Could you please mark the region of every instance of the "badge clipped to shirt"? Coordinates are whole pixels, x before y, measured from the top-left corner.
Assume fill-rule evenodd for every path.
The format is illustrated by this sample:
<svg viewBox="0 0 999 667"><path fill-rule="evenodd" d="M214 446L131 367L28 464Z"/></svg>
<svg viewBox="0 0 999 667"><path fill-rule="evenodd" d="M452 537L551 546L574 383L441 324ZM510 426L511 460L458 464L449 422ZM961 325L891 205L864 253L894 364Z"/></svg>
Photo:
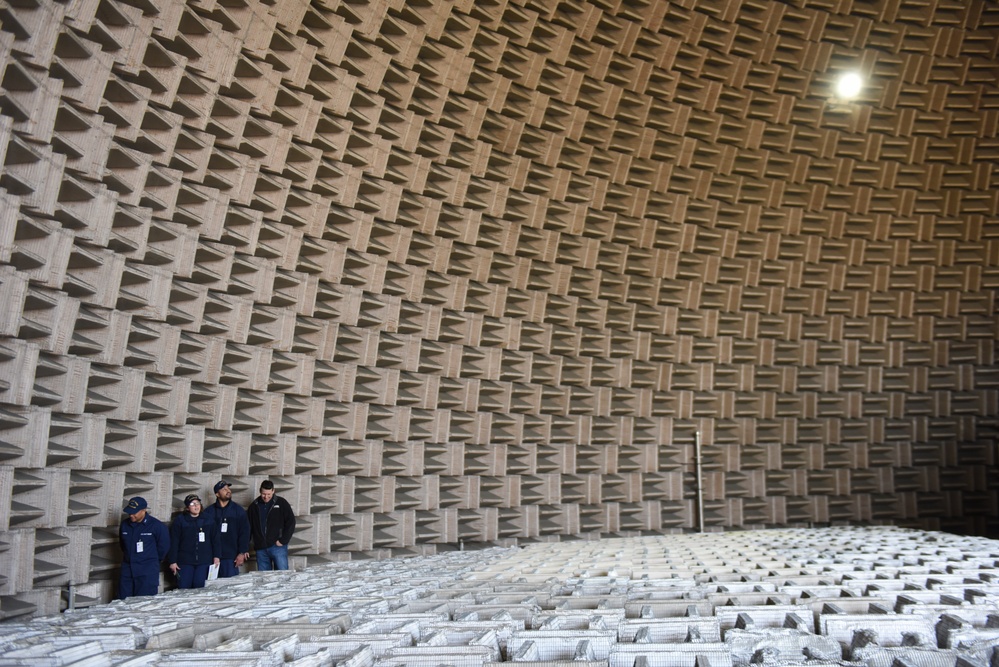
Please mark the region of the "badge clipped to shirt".
<svg viewBox="0 0 999 667"><path fill-rule="evenodd" d="M204 531L200 531L198 539L200 543L204 543L206 541L206 537Z"/></svg>
<svg viewBox="0 0 999 667"><path fill-rule="evenodd" d="M227 520L225 520L221 525L220 533L227 533L228 531L228 527Z"/></svg>
<svg viewBox="0 0 999 667"><path fill-rule="evenodd" d="M144 545L142 541L141 540L136 543L136 553L143 553L144 549Z"/></svg>

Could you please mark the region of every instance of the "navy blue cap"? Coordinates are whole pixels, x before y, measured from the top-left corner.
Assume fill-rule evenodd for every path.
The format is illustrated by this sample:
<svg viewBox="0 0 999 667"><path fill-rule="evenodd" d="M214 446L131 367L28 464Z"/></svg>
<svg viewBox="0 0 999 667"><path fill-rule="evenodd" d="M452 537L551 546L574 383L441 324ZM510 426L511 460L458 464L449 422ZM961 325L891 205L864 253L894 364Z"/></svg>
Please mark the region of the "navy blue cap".
<svg viewBox="0 0 999 667"><path fill-rule="evenodd" d="M145 499L141 497L132 497L123 510L123 512L129 515L133 515L143 510L147 509L148 505Z"/></svg>

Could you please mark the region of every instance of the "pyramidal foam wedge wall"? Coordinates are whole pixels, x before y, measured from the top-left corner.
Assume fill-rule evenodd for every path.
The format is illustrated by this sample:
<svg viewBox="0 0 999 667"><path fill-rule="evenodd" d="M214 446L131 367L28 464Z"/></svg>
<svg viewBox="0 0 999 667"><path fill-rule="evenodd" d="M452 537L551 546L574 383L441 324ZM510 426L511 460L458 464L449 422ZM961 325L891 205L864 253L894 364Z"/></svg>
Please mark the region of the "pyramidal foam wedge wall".
<svg viewBox="0 0 999 667"><path fill-rule="evenodd" d="M573 537L689 531L697 527L695 439L703 445L703 518L706 529L867 522L980 534L995 532L999 381L995 294L999 284L999 93L996 62L999 9L987 2L598 1L202 0L30 0L0 7L0 618L55 611L67 605L112 598L119 555L115 530L125 498L141 494L165 521L187 493L205 494L223 477L243 504L270 478L301 519L291 550L295 565L373 555L429 555L467 543L515 544ZM836 99L831 86L846 71L859 71L866 84L857 100Z"/></svg>

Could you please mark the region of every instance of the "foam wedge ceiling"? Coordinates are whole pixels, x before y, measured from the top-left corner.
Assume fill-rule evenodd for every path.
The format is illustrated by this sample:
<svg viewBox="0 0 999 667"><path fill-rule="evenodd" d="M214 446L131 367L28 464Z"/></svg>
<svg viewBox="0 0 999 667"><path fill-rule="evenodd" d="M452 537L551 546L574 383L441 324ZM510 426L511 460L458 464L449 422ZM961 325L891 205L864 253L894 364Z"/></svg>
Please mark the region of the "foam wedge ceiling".
<svg viewBox="0 0 999 667"><path fill-rule="evenodd" d="M91 600L109 599L118 556L115 529L125 497L142 494L164 520L188 492L204 493L224 477L244 504L268 477L301 517L292 553L299 563L375 555L430 554L461 542L512 544L580 535L684 531L695 527L693 440L704 443L705 521L711 529L865 521L980 534L994 528L999 371L995 363L999 240L997 41L999 9L987 2L449 2L37 0L0 6L0 551L2 617L59 609L68 583ZM868 82L859 99L847 104L830 96L836 75L857 69Z"/></svg>

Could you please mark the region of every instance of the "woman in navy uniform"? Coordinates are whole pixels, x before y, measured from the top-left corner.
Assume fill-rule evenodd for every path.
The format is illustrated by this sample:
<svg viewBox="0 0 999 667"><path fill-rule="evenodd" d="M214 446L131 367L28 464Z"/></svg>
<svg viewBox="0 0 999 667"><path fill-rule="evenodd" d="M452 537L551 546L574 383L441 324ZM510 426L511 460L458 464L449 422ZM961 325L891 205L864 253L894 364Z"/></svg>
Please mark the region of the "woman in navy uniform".
<svg viewBox="0 0 999 667"><path fill-rule="evenodd" d="M220 563L219 535L214 522L201 513L202 507L200 498L194 494L189 494L184 501L185 511L175 518L170 528L170 549L168 559L171 571L176 575L179 588L204 588L210 565Z"/></svg>
<svg viewBox="0 0 999 667"><path fill-rule="evenodd" d="M123 555L119 584L118 598L122 599L138 595L154 595L158 592L161 563L167 556L170 546L170 537L166 525L148 513L146 500L141 497L132 497L122 511L129 516L121 522L119 533L120 545Z"/></svg>

